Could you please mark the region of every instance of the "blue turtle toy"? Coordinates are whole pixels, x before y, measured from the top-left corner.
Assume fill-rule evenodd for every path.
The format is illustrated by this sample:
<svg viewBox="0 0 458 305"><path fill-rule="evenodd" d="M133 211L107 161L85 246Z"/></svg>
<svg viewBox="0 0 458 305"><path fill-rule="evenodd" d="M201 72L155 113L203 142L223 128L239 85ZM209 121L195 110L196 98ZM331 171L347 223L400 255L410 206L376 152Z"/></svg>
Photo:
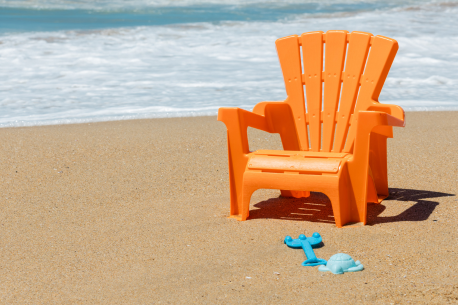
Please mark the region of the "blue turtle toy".
<svg viewBox="0 0 458 305"><path fill-rule="evenodd" d="M342 274L345 272L355 272L360 271L364 269L363 265L358 261L355 262L348 254L339 253L332 256L327 263L326 266L320 266L318 270L323 272L330 271L335 274Z"/></svg>
<svg viewBox="0 0 458 305"><path fill-rule="evenodd" d="M302 248L306 255L307 259L301 264L304 266L309 266L326 265L326 260L322 259L316 257L312 248L317 247L322 243L322 239L319 233L315 232L311 237L307 237L303 234L299 235L299 239L293 239L289 236L286 236L284 242L288 247L295 248Z"/></svg>

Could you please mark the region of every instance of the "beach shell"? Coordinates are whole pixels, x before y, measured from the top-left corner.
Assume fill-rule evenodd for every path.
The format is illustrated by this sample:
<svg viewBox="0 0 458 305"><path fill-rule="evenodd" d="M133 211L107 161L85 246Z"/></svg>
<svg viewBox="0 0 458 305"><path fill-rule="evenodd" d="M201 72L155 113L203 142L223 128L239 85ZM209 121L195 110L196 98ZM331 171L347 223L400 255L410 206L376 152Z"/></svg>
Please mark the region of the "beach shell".
<svg viewBox="0 0 458 305"><path fill-rule="evenodd" d="M320 266L318 270L323 272L330 271L335 274L342 274L345 272L353 272L360 271L364 269L363 265L358 261L355 262L348 254L340 253L334 255L330 258L325 266Z"/></svg>

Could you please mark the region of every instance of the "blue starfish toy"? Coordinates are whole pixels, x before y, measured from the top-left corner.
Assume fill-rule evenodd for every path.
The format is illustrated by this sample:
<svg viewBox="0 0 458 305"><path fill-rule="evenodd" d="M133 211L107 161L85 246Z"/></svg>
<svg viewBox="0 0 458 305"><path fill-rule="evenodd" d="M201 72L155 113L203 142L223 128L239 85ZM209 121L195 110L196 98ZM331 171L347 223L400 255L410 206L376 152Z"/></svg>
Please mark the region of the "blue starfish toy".
<svg viewBox="0 0 458 305"><path fill-rule="evenodd" d="M315 232L311 237L306 237L305 235L301 234L298 239L293 239L289 236L286 236L284 242L288 247L295 248L302 248L306 255L307 259L301 264L304 266L309 266L326 265L327 261L323 259L317 258L312 248L317 246L323 241L319 233Z"/></svg>

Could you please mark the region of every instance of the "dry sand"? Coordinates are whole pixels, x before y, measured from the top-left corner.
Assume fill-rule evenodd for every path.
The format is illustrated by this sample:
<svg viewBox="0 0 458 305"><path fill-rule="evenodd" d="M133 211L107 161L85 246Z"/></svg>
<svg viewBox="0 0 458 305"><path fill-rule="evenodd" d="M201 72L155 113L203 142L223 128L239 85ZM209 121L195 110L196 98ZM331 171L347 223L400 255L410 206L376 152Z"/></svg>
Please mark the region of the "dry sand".
<svg viewBox="0 0 458 305"><path fill-rule="evenodd" d="M276 190L259 190L252 197L249 221L241 222L226 218L229 212L229 191L225 126L214 117L139 120L71 125L0 129L1 208L0 213L0 302L6 304L96 303L103 304L243 304L247 303L260 304L323 304L458 303L458 169L458 112L420 112L407 114L407 127L395 129L395 137L389 141L389 174L392 196L380 205L370 205L368 226L336 228L331 217L332 209L326 197L316 192L306 199L283 199ZM302 267L303 251L289 248L282 243L285 236L311 235L315 230L323 236L324 246L315 250L317 257L327 259L339 252L347 253L364 264L365 271L340 275L319 272L316 267ZM280 148L278 136L250 131L250 148Z"/></svg>

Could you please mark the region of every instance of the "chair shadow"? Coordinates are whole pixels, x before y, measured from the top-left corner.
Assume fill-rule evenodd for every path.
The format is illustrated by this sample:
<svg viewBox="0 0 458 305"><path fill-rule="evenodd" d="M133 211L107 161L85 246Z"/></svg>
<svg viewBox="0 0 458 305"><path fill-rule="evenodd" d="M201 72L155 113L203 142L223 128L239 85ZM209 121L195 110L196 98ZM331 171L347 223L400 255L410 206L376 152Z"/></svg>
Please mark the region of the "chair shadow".
<svg viewBox="0 0 458 305"><path fill-rule="evenodd" d="M370 204L368 207L368 220L367 224L370 225L385 223L405 221L424 221L429 218L439 203L435 201L427 200L426 199L445 197L452 196L456 196L456 194L452 194L430 191L393 188L389 188L390 196L384 200L392 200L409 202L414 202L414 204L398 215L394 216L389 216L383 217L379 216L386 208L386 206L382 204Z"/></svg>
<svg viewBox="0 0 458 305"><path fill-rule="evenodd" d="M272 198L255 204L256 209L250 210L249 219L258 219L263 218L326 223L335 224L331 203L327 196L322 193L311 192L311 196L306 198L288 198L280 196L276 198ZM425 199L453 196L457 195L445 193L421 190L390 188L390 196L384 200L411 201L415 202L413 205L398 215L383 217L379 216L386 208L384 204L369 204L368 209L368 218L367 225L373 225L383 223L406 221L424 221L428 219L436 207L440 203Z"/></svg>

